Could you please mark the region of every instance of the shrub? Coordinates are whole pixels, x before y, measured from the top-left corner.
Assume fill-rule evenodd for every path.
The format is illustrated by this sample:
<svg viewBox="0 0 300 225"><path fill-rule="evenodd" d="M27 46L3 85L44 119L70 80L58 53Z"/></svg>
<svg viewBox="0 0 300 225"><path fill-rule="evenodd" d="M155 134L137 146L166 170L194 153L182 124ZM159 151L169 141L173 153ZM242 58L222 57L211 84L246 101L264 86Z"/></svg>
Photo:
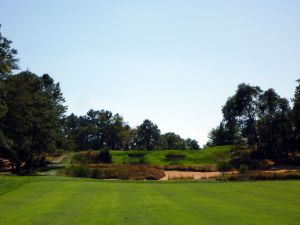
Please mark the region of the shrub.
<svg viewBox="0 0 300 225"><path fill-rule="evenodd" d="M250 165L252 161L250 154L250 152L245 150L238 150L240 151L235 151L232 155L231 160L231 164L234 168L239 169L239 167L243 164L245 164Z"/></svg>
<svg viewBox="0 0 300 225"><path fill-rule="evenodd" d="M105 149L100 150L100 151L97 158L98 162L103 163L112 163L112 156L108 149L105 148Z"/></svg>
<svg viewBox="0 0 300 225"><path fill-rule="evenodd" d="M72 166L63 170L61 170L59 174L62 175L76 177L82 177L98 179L117 179L146 180L150 179L153 180L157 180L165 176L164 172L154 167L141 165L126 165L104 164L100 165L95 164L91 165L82 165Z"/></svg>
<svg viewBox="0 0 300 225"><path fill-rule="evenodd" d="M275 172L267 171L268 172L262 171L249 171L246 175L234 174L224 174L216 179L218 180L227 181L235 181L254 180L285 180L300 179L300 171L295 171L279 172L273 171Z"/></svg>
<svg viewBox="0 0 300 225"><path fill-rule="evenodd" d="M232 170L232 166L230 162L226 161L219 161L217 164L217 170L220 171L228 171Z"/></svg>
<svg viewBox="0 0 300 225"><path fill-rule="evenodd" d="M102 177L103 172L102 171L101 169L95 168L96 169L92 169L90 173L90 178L97 179L101 179Z"/></svg>
<svg viewBox="0 0 300 225"><path fill-rule="evenodd" d="M72 166L67 168L63 170L62 174L67 176L78 177L82 177L82 178L86 177L90 177L90 173L91 175L89 168L85 166L81 165L79 166Z"/></svg>
<svg viewBox="0 0 300 225"><path fill-rule="evenodd" d="M74 155L73 154L72 161L72 162L85 164L94 163L97 161L97 152L93 151L84 151L86 152L81 152Z"/></svg>
<svg viewBox="0 0 300 225"><path fill-rule="evenodd" d="M258 159L253 157L253 154L248 151L245 150L235 151L231 158L231 164L234 168L239 169L241 165L246 164L244 165L248 165L248 168L252 170L258 170L263 169L265 170L270 169L271 165L265 160Z"/></svg>
<svg viewBox="0 0 300 225"><path fill-rule="evenodd" d="M249 169L247 165L246 164L242 164L241 166L240 164L239 173L240 175L244 175L248 173L249 171Z"/></svg>
<svg viewBox="0 0 300 225"><path fill-rule="evenodd" d="M220 176L216 177L216 180L219 181L228 181L229 180L229 176L225 175L225 173L222 173Z"/></svg>

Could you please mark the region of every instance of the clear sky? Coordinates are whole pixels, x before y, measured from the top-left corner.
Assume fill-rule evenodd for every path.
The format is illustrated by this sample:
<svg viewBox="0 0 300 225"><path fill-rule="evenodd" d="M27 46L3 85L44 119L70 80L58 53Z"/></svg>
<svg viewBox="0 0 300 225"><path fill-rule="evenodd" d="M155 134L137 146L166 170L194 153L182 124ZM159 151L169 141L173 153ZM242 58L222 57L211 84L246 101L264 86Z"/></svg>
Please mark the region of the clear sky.
<svg viewBox="0 0 300 225"><path fill-rule="evenodd" d="M3 35L14 41L12 46L18 49L21 69L27 69L39 75L47 73L60 83L69 111L82 116L90 109L106 109L116 113L120 113L131 126L139 125L146 117L156 123L163 132L173 131L185 138L189 137L197 139L202 145L206 142L208 132L222 120L221 108L227 98L233 94L238 84L244 82L260 86L264 89L272 87L283 97L290 99L293 95L296 84L295 80L300 78L300 1L296 0L225 0L221 1L180 0L121 0L117 1L83 0L0 0L0 20Z"/></svg>

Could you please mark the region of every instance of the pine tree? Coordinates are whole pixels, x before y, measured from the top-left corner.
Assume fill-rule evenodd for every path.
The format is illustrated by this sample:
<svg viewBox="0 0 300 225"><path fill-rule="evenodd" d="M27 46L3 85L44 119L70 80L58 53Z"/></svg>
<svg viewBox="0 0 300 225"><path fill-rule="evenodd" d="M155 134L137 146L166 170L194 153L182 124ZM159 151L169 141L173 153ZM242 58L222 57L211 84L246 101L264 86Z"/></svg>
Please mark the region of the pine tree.
<svg viewBox="0 0 300 225"><path fill-rule="evenodd" d="M296 88L294 98L293 100L294 104L293 108L292 115L294 125L295 133L296 147L299 151L300 148L300 80L297 80L298 83L299 81L299 85Z"/></svg>

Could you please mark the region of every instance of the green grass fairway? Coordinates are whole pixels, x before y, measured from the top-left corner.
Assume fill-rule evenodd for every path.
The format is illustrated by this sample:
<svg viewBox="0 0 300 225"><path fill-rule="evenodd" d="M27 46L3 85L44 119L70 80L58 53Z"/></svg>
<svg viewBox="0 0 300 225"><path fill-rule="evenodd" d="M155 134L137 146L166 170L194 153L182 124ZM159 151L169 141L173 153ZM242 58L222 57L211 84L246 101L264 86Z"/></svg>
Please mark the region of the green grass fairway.
<svg viewBox="0 0 300 225"><path fill-rule="evenodd" d="M141 154L141 153L146 155L143 158L143 163L146 163L150 165L189 165L212 164L216 164L218 160L223 159L229 159L229 152L234 146L218 146L216 147L211 147L196 151L180 150L172 150L150 151L138 151L140 150L132 151L111 151L113 158L113 163L119 163L124 164L133 163L137 162L138 163L141 158L132 158L128 157L128 154L137 153ZM187 157L183 159L175 159L171 160L166 158L167 154L181 155L185 155Z"/></svg>
<svg viewBox="0 0 300 225"><path fill-rule="evenodd" d="M137 182L101 181L82 179L51 177L15 177L0 179L0 225L59 225L74 225L78 224L89 225L167 225L200 225L205 224L210 225L255 225L281 225L290 224L299 225L300 217L300 181L245 182L224 183L178 182Z"/></svg>

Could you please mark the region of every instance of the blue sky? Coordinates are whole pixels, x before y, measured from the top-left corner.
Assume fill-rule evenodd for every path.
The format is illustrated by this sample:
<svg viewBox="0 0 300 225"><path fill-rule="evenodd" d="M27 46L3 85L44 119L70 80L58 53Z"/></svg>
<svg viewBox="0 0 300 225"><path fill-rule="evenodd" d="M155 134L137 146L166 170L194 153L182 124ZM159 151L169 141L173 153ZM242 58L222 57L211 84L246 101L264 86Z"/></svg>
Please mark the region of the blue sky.
<svg viewBox="0 0 300 225"><path fill-rule="evenodd" d="M59 81L70 112L80 115L84 114L90 109L106 109L120 113L131 126L139 125L145 118L149 118L161 128L162 132L174 131L185 138L189 137L197 139L202 145L206 142L208 132L222 120L221 108L227 98L233 94L238 84L244 82L260 86L264 89L272 87L283 97L290 99L293 95L296 84L295 80L300 78L300 0L258 0L251 1L235 0L212 1L174 0L128 1L52 0L0 0L0 14L1 32L13 42L13 46L18 49L21 69L28 69L40 75L47 73Z"/></svg>

